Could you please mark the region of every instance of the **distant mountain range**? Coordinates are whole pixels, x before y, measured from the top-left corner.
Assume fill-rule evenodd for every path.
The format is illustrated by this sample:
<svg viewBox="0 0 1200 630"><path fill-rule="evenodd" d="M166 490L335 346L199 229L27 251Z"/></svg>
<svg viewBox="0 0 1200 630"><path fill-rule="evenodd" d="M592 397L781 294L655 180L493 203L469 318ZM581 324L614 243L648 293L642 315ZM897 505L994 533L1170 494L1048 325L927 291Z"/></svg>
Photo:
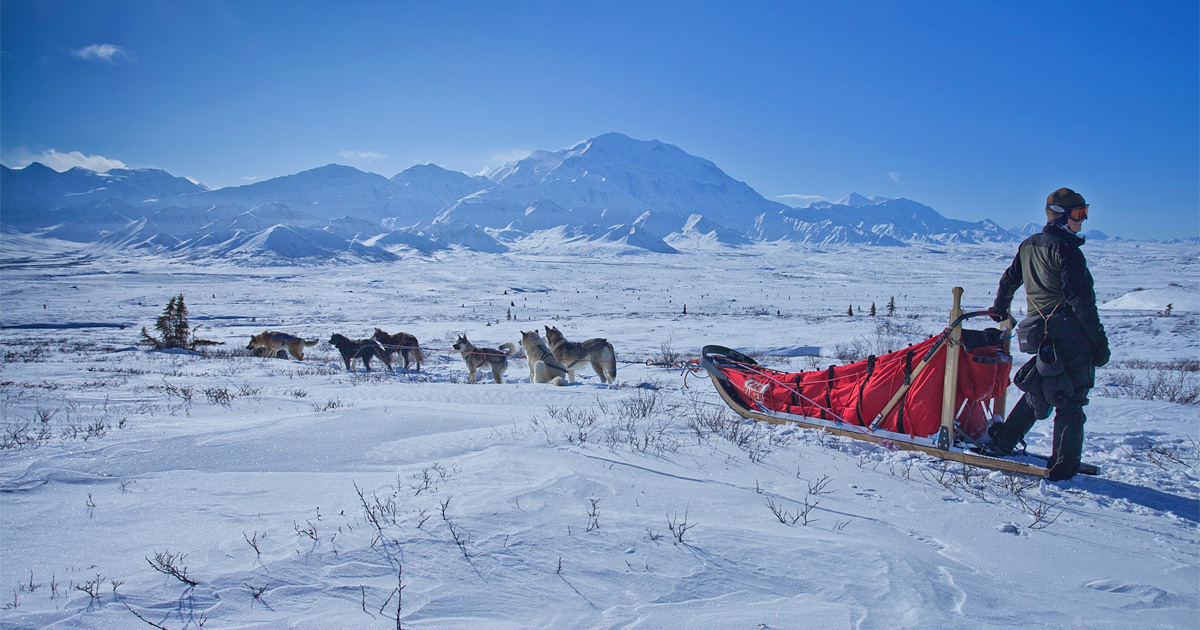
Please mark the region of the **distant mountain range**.
<svg viewBox="0 0 1200 630"><path fill-rule="evenodd" d="M608 133L559 151L537 151L479 177L428 165L413 166L391 178L333 164L253 184L215 190L157 169L115 169L102 174L76 167L61 174L37 162L19 170L0 166L0 224L6 230L82 243L97 253L114 250L152 252L191 260L218 259L254 264L289 262L375 262L459 247L485 252L526 251L585 253L600 251L673 253L694 248L737 247L758 241L885 246L1016 241L1029 231L1029 226L1007 230L991 221L969 222L945 218L928 206L906 199L867 198L854 194L837 201L795 208L765 199L748 185L732 178L710 161L690 155L676 146Z"/></svg>

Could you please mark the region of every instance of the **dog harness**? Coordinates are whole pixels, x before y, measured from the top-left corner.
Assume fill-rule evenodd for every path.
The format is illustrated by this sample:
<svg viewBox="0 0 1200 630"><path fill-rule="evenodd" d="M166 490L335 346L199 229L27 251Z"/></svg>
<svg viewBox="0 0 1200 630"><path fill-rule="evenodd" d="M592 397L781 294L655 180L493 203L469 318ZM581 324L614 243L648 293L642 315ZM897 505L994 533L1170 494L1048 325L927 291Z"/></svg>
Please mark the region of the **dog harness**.
<svg viewBox="0 0 1200 630"><path fill-rule="evenodd" d="M566 367L557 362L557 358L553 356L552 352L547 350L544 346L537 346L542 355L538 360L548 365L556 366L563 369L565 371L569 371ZM550 356L550 360L546 359Z"/></svg>
<svg viewBox="0 0 1200 630"><path fill-rule="evenodd" d="M601 340L589 347L583 349L575 360L565 367L569 370L581 361L597 348L608 345L607 340ZM560 346L568 343L564 338L552 346L552 348Z"/></svg>

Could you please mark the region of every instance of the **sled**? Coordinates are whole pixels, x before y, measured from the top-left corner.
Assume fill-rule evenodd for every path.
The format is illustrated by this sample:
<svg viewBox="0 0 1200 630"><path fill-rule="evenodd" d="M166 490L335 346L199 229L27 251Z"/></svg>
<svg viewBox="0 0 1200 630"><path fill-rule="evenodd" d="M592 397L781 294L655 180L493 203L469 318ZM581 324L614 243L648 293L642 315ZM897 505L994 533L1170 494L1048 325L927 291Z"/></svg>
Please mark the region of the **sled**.
<svg viewBox="0 0 1200 630"><path fill-rule="evenodd" d="M1047 457L1026 453L1002 458L983 454L980 439L985 435L989 418L1003 418L1012 363L1010 351L1011 321L1003 323L1004 328L979 331L962 329L964 320L990 315L989 311L961 312L961 288L955 287L949 326L940 334L906 348L858 362L816 371L788 373L762 366L752 358L736 350L717 345L704 345L700 362L725 403L742 417L767 423L819 429L835 435L876 443L886 448L923 452L938 458L991 469L1045 477ZM1100 473L1094 465L1081 464L1079 473L1093 475Z"/></svg>

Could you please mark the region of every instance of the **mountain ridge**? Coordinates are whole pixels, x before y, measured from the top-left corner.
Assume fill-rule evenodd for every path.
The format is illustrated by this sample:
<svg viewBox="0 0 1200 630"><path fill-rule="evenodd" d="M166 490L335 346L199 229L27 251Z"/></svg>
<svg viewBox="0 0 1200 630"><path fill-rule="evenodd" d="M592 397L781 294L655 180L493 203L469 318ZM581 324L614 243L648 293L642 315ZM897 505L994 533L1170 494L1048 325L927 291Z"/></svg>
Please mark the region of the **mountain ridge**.
<svg viewBox="0 0 1200 630"><path fill-rule="evenodd" d="M784 241L821 245L842 244L902 247L922 243L973 243L1018 240L1020 236L989 220L972 222L949 219L913 200L851 195L797 209L765 198L750 186L725 174L715 163L658 140L638 140L612 131L555 151L537 150L492 170L486 177L453 171L431 164L413 165L390 178L333 163L260 182L213 190L158 169L123 169L106 174L58 173L36 162L22 169L3 168L0 225L27 233L68 235L77 242L196 258L258 252L267 258L377 262L395 255L431 255L451 245L497 254L532 242L551 250L557 237L573 251L585 251L587 242L610 251L673 253L692 247L740 247L756 241ZM107 238L123 229L122 220L137 237ZM332 240L306 230L326 231Z"/></svg>

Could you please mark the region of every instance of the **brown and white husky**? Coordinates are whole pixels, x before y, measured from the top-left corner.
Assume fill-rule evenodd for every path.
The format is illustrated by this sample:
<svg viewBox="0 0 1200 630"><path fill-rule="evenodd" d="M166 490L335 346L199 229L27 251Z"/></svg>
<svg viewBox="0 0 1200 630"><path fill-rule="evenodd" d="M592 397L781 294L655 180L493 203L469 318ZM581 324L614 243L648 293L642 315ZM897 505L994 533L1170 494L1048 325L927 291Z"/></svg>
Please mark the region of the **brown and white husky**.
<svg viewBox="0 0 1200 630"><path fill-rule="evenodd" d="M246 350L262 349L262 355L266 357L275 357L279 351L285 349L297 360L304 360L304 347L312 347L318 344L320 340L306 340L289 334L276 331L266 331L252 336Z"/></svg>
<svg viewBox="0 0 1200 630"><path fill-rule="evenodd" d="M480 368L490 366L493 378L497 384L502 383L502 377L507 368L508 359L516 355L519 351L516 345L508 341L500 346L503 351L495 349L478 347L471 343L465 335L460 335L457 341L453 344L453 348L460 352L469 370L469 383L475 383L477 372Z"/></svg>
<svg viewBox="0 0 1200 630"><path fill-rule="evenodd" d="M536 330L534 331L522 331L521 345L529 364L530 378L530 383L549 383L558 386L567 384L568 370L557 362L552 351Z"/></svg>
<svg viewBox="0 0 1200 630"><path fill-rule="evenodd" d="M606 339L595 338L580 342L569 342L556 327L545 326L547 340L556 360L568 371L571 382L575 382L576 366L586 361L590 363L602 382L610 384L615 383L616 369L616 359L613 347Z"/></svg>
<svg viewBox="0 0 1200 630"><path fill-rule="evenodd" d="M390 334L376 327L373 338L382 345L389 355L399 352L404 360L404 368L408 370L410 362L410 355L415 358L416 370L420 372L423 356L417 338L413 335L402 332Z"/></svg>

